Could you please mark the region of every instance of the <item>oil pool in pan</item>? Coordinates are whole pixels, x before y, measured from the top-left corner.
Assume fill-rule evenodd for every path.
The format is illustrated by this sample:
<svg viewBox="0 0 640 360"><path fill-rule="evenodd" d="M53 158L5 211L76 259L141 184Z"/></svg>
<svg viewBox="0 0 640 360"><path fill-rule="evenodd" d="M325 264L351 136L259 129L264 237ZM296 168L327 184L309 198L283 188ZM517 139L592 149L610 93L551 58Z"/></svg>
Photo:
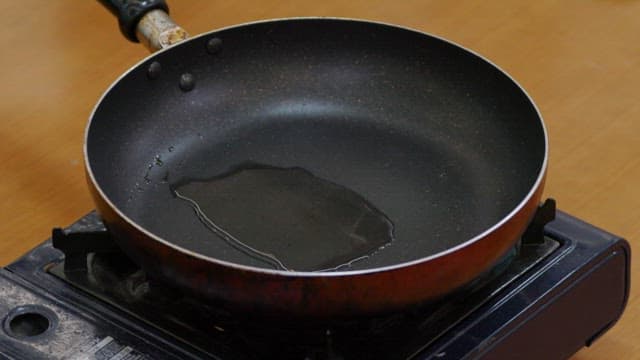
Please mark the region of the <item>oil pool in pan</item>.
<svg viewBox="0 0 640 360"><path fill-rule="evenodd" d="M192 180L173 187L174 194L191 205L202 224L208 228L215 237L206 241L225 241L231 246L275 269L298 271L320 271L347 270L352 263L365 259L391 243L393 239L393 224L388 217L357 193L342 186L320 178L300 167L282 168L252 163L244 163L223 174L204 180Z"/></svg>

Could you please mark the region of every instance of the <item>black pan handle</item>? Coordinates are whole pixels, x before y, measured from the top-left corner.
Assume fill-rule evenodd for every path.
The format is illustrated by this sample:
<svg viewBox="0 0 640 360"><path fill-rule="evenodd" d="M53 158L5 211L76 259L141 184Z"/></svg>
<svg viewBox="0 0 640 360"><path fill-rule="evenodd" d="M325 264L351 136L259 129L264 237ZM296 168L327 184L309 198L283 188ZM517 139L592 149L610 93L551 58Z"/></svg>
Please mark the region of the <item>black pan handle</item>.
<svg viewBox="0 0 640 360"><path fill-rule="evenodd" d="M172 21L168 14L169 10L168 6L164 0L98 0L101 4L117 17L122 34L129 40L133 42L142 42L149 50L153 51L167 47L185 39L189 36L186 31Z"/></svg>

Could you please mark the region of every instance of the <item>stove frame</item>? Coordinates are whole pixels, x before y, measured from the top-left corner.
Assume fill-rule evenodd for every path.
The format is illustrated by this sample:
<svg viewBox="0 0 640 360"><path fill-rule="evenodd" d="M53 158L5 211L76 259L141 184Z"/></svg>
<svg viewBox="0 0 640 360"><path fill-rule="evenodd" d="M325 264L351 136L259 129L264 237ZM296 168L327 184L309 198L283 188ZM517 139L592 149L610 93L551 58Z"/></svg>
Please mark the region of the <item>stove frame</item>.
<svg viewBox="0 0 640 360"><path fill-rule="evenodd" d="M538 215L542 219L529 228L520 248L521 273L512 274L509 281L499 281L492 276L486 285L465 295L453 296L446 303L406 313L365 320L367 330L360 333L361 322L342 324L335 323L315 324L305 332L294 326L290 333L304 333L297 340L315 339L308 344L283 343L273 347L265 344L250 348L232 333L237 330L227 322L230 315L209 305L214 321L207 336L197 334L200 327L189 324L167 326L150 315L141 315L107 298L99 300L78 287L61 280L66 276L86 276L87 256L97 248L106 253L115 251L95 213L89 214L67 229L55 229L52 239L46 241L0 271L0 358L19 359L69 358L74 359L250 359L264 357L266 352L283 351L284 357L315 359L347 359L351 357L417 359L517 358L521 359L566 358L584 346L588 346L615 324L624 310L629 293L630 273L630 247L625 240L553 208L554 220L543 226L550 218L549 210ZM241 336L259 336L260 331L288 337L288 325L261 325ZM132 268L133 280L127 280L133 297L148 290L145 278ZM17 319L26 318L24 314L48 323L47 329L23 328ZM52 246L63 238L67 240L65 252L77 254L65 262L63 253ZM81 236L74 238L78 232L92 233L92 247ZM535 260L524 262L525 256L535 256ZM510 275L506 273L497 275L500 280Z"/></svg>

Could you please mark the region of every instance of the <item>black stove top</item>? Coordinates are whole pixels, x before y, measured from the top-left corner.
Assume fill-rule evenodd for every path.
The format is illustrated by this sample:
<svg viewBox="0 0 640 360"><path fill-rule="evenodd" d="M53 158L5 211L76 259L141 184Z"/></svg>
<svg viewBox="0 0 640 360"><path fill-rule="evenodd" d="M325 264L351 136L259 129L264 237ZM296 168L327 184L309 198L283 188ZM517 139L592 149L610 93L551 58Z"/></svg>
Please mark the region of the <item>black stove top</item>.
<svg viewBox="0 0 640 360"><path fill-rule="evenodd" d="M630 250L626 241L552 208L551 216L556 219L537 230L534 223L517 247L493 269L466 288L439 301L399 313L356 319L306 322L252 317L227 311L218 304L201 302L150 278L114 247L96 213L89 214L65 230L54 230L54 237L0 271L0 356L18 359L253 359L276 358L308 359L420 359L499 358L565 358L591 342L613 325L621 315L627 300L629 285Z"/></svg>

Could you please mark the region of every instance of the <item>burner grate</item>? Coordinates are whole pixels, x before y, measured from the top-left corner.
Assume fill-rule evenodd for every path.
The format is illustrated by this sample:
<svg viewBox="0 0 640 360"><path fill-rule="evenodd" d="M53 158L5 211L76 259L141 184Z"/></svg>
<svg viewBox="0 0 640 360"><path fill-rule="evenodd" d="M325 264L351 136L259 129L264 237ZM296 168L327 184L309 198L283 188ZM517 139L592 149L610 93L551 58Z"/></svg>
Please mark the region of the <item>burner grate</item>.
<svg viewBox="0 0 640 360"><path fill-rule="evenodd" d="M490 271L477 279L474 283L442 300L402 312L361 319L322 321L302 324L280 319L258 319L230 313L220 304L209 302L205 304L174 289L167 291L167 285L150 278L111 243L98 216L93 213L79 225L54 232L54 246L63 250L67 256L65 260L50 267L48 271L61 279L104 302L205 352L220 356L233 353L237 357L240 351L245 359L259 358L259 354L278 352L284 358L334 359L343 358L370 358L403 359L420 349L426 348L448 330L492 298L501 290L531 269L559 246L558 242L540 235L541 240L534 235L527 236ZM97 250L92 248L87 244L97 244ZM546 209L555 213L555 207ZM69 258L72 265L66 265Z"/></svg>

